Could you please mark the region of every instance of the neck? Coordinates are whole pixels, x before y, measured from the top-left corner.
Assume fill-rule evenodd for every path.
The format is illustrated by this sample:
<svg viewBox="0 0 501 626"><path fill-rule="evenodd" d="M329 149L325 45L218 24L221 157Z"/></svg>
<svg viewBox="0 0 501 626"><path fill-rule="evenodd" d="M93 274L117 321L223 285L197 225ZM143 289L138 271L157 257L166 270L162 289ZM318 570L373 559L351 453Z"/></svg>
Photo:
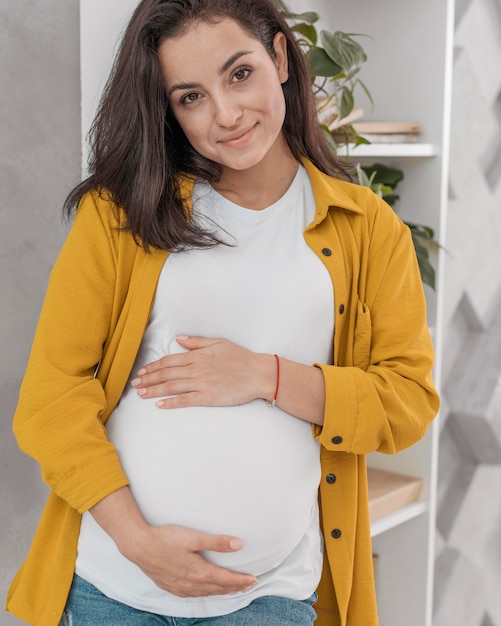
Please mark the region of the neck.
<svg viewBox="0 0 501 626"><path fill-rule="evenodd" d="M240 206L254 210L262 210L275 203L283 196L290 186L297 172L299 164L292 154L288 153L272 163L262 162L252 168L241 171L225 168L219 181L213 185L214 189L229 200Z"/></svg>

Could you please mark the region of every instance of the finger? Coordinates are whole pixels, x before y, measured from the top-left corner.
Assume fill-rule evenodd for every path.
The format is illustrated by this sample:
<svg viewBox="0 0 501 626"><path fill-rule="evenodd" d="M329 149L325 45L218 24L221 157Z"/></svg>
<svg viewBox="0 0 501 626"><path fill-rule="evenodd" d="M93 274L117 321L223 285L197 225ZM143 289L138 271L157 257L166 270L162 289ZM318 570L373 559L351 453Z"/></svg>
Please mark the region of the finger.
<svg viewBox="0 0 501 626"><path fill-rule="evenodd" d="M224 535L213 535L205 533L201 533L195 532L190 542L189 547L192 551L199 552L204 551L227 552L235 552L241 550L244 544L242 540L236 537Z"/></svg>
<svg viewBox="0 0 501 626"><path fill-rule="evenodd" d="M146 387L146 386L137 388L137 393L142 399L162 398L162 400L168 400L174 398L187 397L181 402L175 403L175 407L188 406L193 406L200 394L200 390L196 390L192 381L184 379L180 379ZM163 408L167 408L166 404ZM194 393L196 396L192 397ZM169 408L175 408L173 406Z"/></svg>
<svg viewBox="0 0 501 626"><path fill-rule="evenodd" d="M259 582L254 576L245 574L236 573L214 565L206 561L202 557L197 564L197 570L177 581L172 585L172 581L167 581L163 582L161 577L154 577L159 586L180 596L185 597L190 597L214 595L224 595L236 593L248 590L255 586Z"/></svg>
<svg viewBox="0 0 501 626"><path fill-rule="evenodd" d="M189 368L192 364L190 360L173 358L177 356L181 357L186 355L172 355L172 361L171 356L162 358L158 361L143 367L137 374L137 377L131 380L131 385L136 388L143 388L185 378L192 378L198 375L198 370Z"/></svg>
<svg viewBox="0 0 501 626"><path fill-rule="evenodd" d="M131 381L131 385L137 389L158 386L181 380L186 380L194 378L196 371L190 372L186 366L177 366L175 367L163 368L156 371L139 376Z"/></svg>
<svg viewBox="0 0 501 626"><path fill-rule="evenodd" d="M188 580L180 581L178 589L173 593L182 597L195 597L221 595L230 595L249 590L257 584L258 580L249 575L233 574L231 581L225 580L220 584L216 583L212 580L203 582ZM217 576L217 572L211 571L211 576Z"/></svg>
<svg viewBox="0 0 501 626"><path fill-rule="evenodd" d="M150 362L144 365L137 373L138 376L142 376L160 371L164 369L175 367L182 367L190 363L191 360L189 356L190 353L176 353L172 354L166 355L155 361Z"/></svg>
<svg viewBox="0 0 501 626"><path fill-rule="evenodd" d="M155 403L155 406L161 409L169 409L184 408L194 406L210 406L211 404L205 400L203 395L197 392L188 392L175 395L173 394L162 398Z"/></svg>
<svg viewBox="0 0 501 626"><path fill-rule="evenodd" d="M219 593L229 593L244 590L257 584L258 580L255 576L232 571L214 564L200 557L201 560L198 565L196 577L192 580L199 586L207 588L217 589Z"/></svg>
<svg viewBox="0 0 501 626"><path fill-rule="evenodd" d="M204 348L219 343L224 340L217 338L210 338L198 336L177 335L176 340L179 344L191 350Z"/></svg>
<svg viewBox="0 0 501 626"><path fill-rule="evenodd" d="M163 383L159 385L143 386L137 388L137 395L144 399L160 398L164 398L166 399L170 397L175 396L182 391L176 391L175 387L176 387L175 383Z"/></svg>

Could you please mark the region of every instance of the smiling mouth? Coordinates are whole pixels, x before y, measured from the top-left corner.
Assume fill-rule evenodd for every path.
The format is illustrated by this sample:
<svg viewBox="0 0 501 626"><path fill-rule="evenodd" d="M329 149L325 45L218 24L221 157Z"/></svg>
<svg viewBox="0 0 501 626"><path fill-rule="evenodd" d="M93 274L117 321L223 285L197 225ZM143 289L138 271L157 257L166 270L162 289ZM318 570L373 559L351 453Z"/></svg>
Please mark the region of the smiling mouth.
<svg viewBox="0 0 501 626"><path fill-rule="evenodd" d="M242 132L233 135L225 139L220 140L220 143L227 146L239 146L249 140L256 126L255 125L250 128Z"/></svg>

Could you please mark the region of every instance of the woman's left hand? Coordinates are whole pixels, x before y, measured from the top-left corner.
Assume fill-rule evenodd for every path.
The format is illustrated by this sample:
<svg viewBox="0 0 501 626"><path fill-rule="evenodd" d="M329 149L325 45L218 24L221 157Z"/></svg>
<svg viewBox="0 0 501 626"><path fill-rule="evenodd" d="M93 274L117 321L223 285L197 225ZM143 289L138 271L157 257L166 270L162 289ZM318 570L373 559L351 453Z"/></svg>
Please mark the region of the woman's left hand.
<svg viewBox="0 0 501 626"><path fill-rule="evenodd" d="M217 338L189 337L180 334L176 339L188 352L171 354L145 366L138 373L138 377L131 382L142 398L163 398L156 403L160 408L168 409L190 406L226 406L243 404L258 398L273 399L276 380L276 371L275 360L272 355L255 353L224 339Z"/></svg>

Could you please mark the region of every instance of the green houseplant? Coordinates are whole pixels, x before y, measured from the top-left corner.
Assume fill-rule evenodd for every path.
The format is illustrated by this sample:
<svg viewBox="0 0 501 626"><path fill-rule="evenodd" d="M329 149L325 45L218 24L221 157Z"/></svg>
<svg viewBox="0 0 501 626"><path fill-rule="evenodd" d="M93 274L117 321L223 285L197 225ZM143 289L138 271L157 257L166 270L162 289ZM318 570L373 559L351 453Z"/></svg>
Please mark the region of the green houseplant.
<svg viewBox="0 0 501 626"><path fill-rule="evenodd" d="M359 88L363 90L372 105L372 98L369 90L359 76L359 72L367 59L365 51L355 38L361 37L361 34L348 34L338 31L332 33L325 30L318 32L316 25L320 16L315 12L310 11L298 14L291 12L282 0L274 1L294 31L307 59L315 95L319 101L319 122L322 126L332 150L336 153L341 145L371 143L356 132L349 120L355 108L355 91ZM359 184L368 186L389 203L393 207L399 196L395 195L394 190L405 174L400 170L376 163L365 168L356 163L356 173ZM423 283L435 289L435 271L430 259L430 250L438 245L434 238L434 230L427 226L406 222L411 231ZM334 111L336 133L332 133L332 125L322 121L322 112Z"/></svg>

